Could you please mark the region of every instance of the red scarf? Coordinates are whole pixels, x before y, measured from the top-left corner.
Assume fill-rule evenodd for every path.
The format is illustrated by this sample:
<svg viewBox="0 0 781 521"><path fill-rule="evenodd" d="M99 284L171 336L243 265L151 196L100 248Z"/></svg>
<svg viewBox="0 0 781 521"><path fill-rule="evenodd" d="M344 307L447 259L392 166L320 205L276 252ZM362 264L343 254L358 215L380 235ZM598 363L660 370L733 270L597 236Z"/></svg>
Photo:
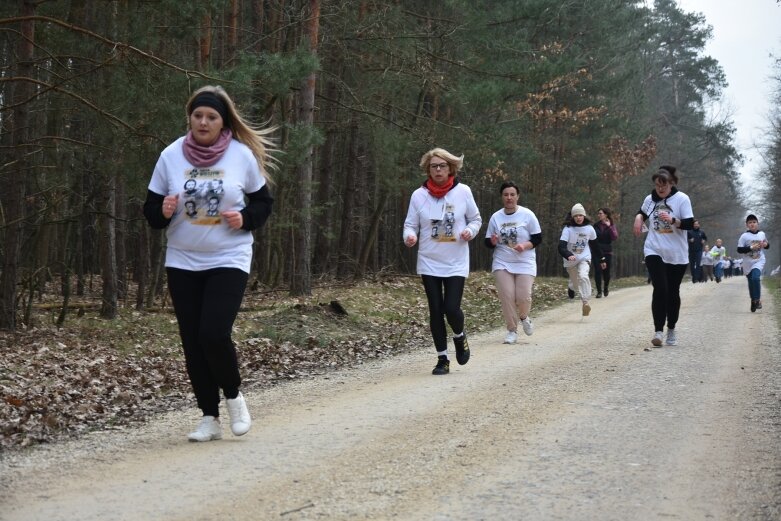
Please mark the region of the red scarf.
<svg viewBox="0 0 781 521"><path fill-rule="evenodd" d="M201 168L209 167L217 163L225 153L232 139L232 134L231 130L227 128L223 128L216 142L208 146L201 145L196 142L192 135L192 131L188 131L183 143L183 152L186 159L194 166Z"/></svg>
<svg viewBox="0 0 781 521"><path fill-rule="evenodd" d="M454 176L449 176L447 181L441 187L435 184L430 177L427 180L424 185L431 195L438 199L441 198L453 187L455 178Z"/></svg>

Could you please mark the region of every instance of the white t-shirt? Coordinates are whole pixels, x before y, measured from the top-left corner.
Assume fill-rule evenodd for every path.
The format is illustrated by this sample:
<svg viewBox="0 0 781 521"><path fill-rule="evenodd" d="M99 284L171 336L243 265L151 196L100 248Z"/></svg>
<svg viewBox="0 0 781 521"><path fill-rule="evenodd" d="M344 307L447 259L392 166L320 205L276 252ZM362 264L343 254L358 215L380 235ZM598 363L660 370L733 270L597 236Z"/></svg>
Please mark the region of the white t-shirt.
<svg viewBox="0 0 781 521"><path fill-rule="evenodd" d="M660 211L666 211L679 221L685 219L694 217L690 199L686 194L677 190L675 193L660 201L654 201L650 193L645 199L641 207L642 212L648 216L649 223L647 236L644 245L644 256L655 255L661 256L664 263L677 265L688 264L688 250L687 231L679 228L675 225L660 220L658 216Z"/></svg>
<svg viewBox="0 0 781 521"><path fill-rule="evenodd" d="M742 254L742 259L745 263L744 272L747 276L752 269L756 268L760 270L760 272L764 269L765 259L764 248L760 248L757 250L753 250L748 253ZM739 238L738 243L738 247L748 247L755 243L761 243L761 241L766 240L766 236L764 232L759 230L755 233L748 231L744 232Z"/></svg>
<svg viewBox="0 0 781 521"><path fill-rule="evenodd" d="M223 156L215 165L205 168L194 167L185 157L182 150L184 137L181 137L163 150L155 167L148 189L160 195L179 195L178 206L166 231L167 235L166 267L197 271L221 267L237 268L249 273L251 264L253 236L251 231L230 229L219 213L228 210L239 211L245 207L245 194L256 192L264 186L265 182L256 159L249 148L236 140L232 140Z"/></svg>
<svg viewBox="0 0 781 521"><path fill-rule="evenodd" d="M726 255L726 249L724 246L720 247L714 245L710 251L710 255L712 256L713 260L713 264L716 266L721 263L723 264L723 260Z"/></svg>
<svg viewBox="0 0 781 521"><path fill-rule="evenodd" d="M574 261L563 259L563 264L565 268L574 266L582 262L591 260L591 253L588 241L596 239L596 232L592 225L588 225L578 226L574 225L570 226L564 226L561 236L559 240L567 242L567 250L574 254L576 258Z"/></svg>
<svg viewBox="0 0 781 521"><path fill-rule="evenodd" d="M472 239L477 236L483 223L470 188L464 184L458 183L440 199L433 197L426 188L421 186L412 193L403 231L403 240L412 235L418 238L417 274L441 277L461 276L468 277L469 271L469 244L460 237L463 230L470 229Z"/></svg>
<svg viewBox="0 0 781 521"><path fill-rule="evenodd" d="M486 238L490 238L494 233L500 238L493 253L492 271L505 270L511 273L536 276L537 272L536 255L536 249L534 248L519 252L513 249L516 244L530 241L532 235L541 233L541 228L535 214L527 208L519 206L513 214L507 214L503 208L492 215L489 221L486 233Z"/></svg>

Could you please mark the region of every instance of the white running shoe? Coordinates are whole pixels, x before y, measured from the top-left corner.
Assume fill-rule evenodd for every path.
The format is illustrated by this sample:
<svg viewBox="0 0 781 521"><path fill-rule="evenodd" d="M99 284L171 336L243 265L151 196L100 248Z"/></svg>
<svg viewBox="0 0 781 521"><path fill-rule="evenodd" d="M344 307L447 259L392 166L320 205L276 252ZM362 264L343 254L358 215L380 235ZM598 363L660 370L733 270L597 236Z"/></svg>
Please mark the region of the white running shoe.
<svg viewBox="0 0 781 521"><path fill-rule="evenodd" d="M238 395L235 399L227 399L226 402L231 424L231 430L235 436L240 436L245 434L249 431L251 424L251 418L244 397L240 391Z"/></svg>
<svg viewBox="0 0 781 521"><path fill-rule="evenodd" d="M654 347L661 347L662 345L663 338L664 334L663 331L656 331L653 338L651 342Z"/></svg>
<svg viewBox="0 0 781 521"><path fill-rule="evenodd" d="M669 346L676 346L677 344L677 337L676 330L674 329L668 329L665 344Z"/></svg>
<svg viewBox="0 0 781 521"><path fill-rule="evenodd" d="M521 320L521 324L524 332L527 336L531 336L533 334L534 328L532 323L528 315L525 319Z"/></svg>
<svg viewBox="0 0 781 521"><path fill-rule="evenodd" d="M203 416L196 430L188 434L188 440L194 442L203 442L222 439L222 429L218 418L211 416Z"/></svg>
<svg viewBox="0 0 781 521"><path fill-rule="evenodd" d="M517 333L514 331L508 331L506 335L504 340L504 344L515 344L517 340Z"/></svg>
<svg viewBox="0 0 781 521"><path fill-rule="evenodd" d="M582 307L582 316L589 316L591 309L591 307L588 302L583 302Z"/></svg>

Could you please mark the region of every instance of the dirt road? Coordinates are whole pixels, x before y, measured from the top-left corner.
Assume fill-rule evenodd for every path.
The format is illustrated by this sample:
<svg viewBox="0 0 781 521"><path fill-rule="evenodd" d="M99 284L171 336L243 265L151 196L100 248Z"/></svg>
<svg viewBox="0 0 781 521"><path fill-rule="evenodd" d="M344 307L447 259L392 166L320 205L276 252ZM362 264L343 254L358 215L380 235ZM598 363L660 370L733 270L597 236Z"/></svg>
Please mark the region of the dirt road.
<svg viewBox="0 0 781 521"><path fill-rule="evenodd" d="M314 381L293 383L247 396L255 423L247 436L219 441L202 444L187 443L185 435L198 419L193 411L168 415L138 429L93 434L82 441L37 449L27 456L0 460L0 520L261 520L272 519L533 520L781 519L781 348L769 298L761 312L750 314L745 279L740 276L718 284L684 284L679 346L651 350L650 287L615 290L608 298L592 301L592 316L582 319L578 303L532 316L537 331L514 346L502 345L503 331L471 337L472 359L464 368L453 364L450 375L436 378L429 373L435 361L432 352L404 355Z"/></svg>

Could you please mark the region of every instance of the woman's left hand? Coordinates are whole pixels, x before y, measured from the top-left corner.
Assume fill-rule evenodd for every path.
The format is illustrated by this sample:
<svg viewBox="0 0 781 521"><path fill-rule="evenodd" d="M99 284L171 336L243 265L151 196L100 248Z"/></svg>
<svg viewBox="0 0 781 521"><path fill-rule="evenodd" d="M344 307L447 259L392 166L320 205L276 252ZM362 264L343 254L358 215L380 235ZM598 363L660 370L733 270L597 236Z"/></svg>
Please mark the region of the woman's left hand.
<svg viewBox="0 0 781 521"><path fill-rule="evenodd" d="M221 215L231 229L240 229L243 224L243 217L240 211L222 211Z"/></svg>

